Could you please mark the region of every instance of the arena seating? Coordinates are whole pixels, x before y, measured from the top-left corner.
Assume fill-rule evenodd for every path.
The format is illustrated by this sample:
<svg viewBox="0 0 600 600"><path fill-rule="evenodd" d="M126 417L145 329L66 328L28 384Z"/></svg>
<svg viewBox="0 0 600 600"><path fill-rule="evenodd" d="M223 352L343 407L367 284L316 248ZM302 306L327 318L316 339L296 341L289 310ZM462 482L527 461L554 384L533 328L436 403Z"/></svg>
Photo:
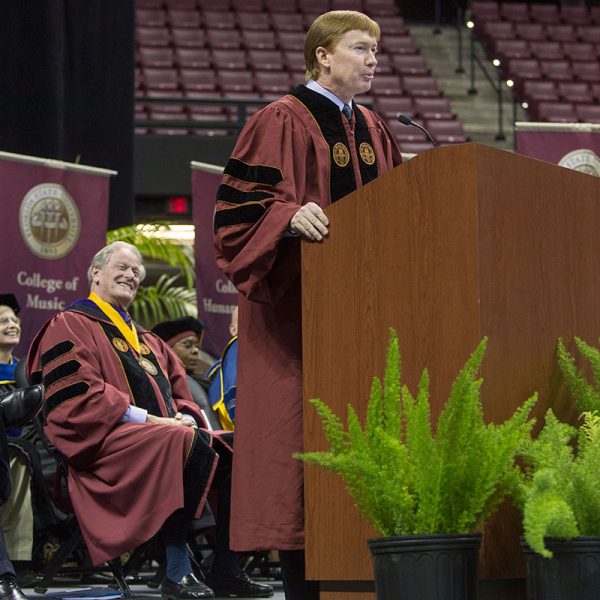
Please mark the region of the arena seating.
<svg viewBox="0 0 600 600"><path fill-rule="evenodd" d="M424 124L440 119L457 125L446 125L440 136L443 143L454 143L465 140L464 132L430 72L425 60L413 43L410 33L393 0L226 0L216 3L206 0L136 0L136 96L144 99L161 98L182 99L179 103L167 104L138 101L135 108L136 121L145 121L135 132L174 135L224 135L234 133L238 111L232 104L218 104L221 99L260 99L264 101L279 97L304 80L304 41L307 28L320 13L339 8L359 10L375 18L382 28L382 39L378 54L378 66L372 92L360 100L370 103L389 123L404 151L413 151L417 142L420 149L432 147L430 143L418 129L397 123L397 113L404 113ZM251 115L261 107L249 105L246 114ZM169 123L150 123L155 120L161 120ZM191 103L196 98L203 103Z"/></svg>
<svg viewBox="0 0 600 600"><path fill-rule="evenodd" d="M600 7L588 7L584 3L559 5L550 3L505 3L485 1L474 1L471 6L475 32L489 56L500 60L503 77L513 79L516 99L527 104L531 120L558 122L597 122L599 112L596 106L600 100L600 86L595 87L600 81Z"/></svg>

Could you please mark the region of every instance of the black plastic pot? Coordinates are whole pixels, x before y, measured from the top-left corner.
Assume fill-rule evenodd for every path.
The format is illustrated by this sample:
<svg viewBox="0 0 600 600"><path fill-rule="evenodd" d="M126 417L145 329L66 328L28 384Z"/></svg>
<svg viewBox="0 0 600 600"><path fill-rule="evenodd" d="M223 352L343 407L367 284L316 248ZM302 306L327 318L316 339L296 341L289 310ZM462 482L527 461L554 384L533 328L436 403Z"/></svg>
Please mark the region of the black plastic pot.
<svg viewBox="0 0 600 600"><path fill-rule="evenodd" d="M374 567L376 594L377 600L476 600L481 533L471 534L459 534L387 537L368 540Z"/></svg>
<svg viewBox="0 0 600 600"><path fill-rule="evenodd" d="M535 553L522 539L522 545L526 562L526 575L528 600L596 600L600 593L600 537L581 537L570 540L563 540L555 538L546 538L545 543L547 548L553 552L552 560Z"/></svg>

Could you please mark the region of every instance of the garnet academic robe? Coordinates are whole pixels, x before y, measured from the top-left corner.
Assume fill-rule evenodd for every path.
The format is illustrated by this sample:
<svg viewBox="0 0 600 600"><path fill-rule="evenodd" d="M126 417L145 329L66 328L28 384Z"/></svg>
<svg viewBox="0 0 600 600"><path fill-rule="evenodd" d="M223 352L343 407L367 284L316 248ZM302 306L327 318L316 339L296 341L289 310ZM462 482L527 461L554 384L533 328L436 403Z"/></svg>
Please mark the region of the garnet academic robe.
<svg viewBox="0 0 600 600"><path fill-rule="evenodd" d="M214 227L218 263L239 291L239 355L232 499L231 545L234 550L275 549L295 550L304 547L303 514L303 465L291 455L303 449L303 398L302 394L300 276L300 239L287 233L290 220L300 206L312 201L323 208L401 163L401 156L393 137L379 117L366 109L355 105L351 124L334 103L304 86L299 86L289 95L263 109L252 118L241 133L225 171L218 193Z"/></svg>
<svg viewBox="0 0 600 600"><path fill-rule="evenodd" d="M95 306L83 301L58 314L45 324L30 347L27 366L31 381L42 381L46 387L47 436L65 458L69 466L68 487L73 506L92 560L96 564L114 558L151 538L176 509L185 507L193 516L202 510L218 459L209 433L188 427L142 423L122 423L122 417L130 405L137 405L158 416L172 416L178 411L193 416L200 425L203 418L190 396L183 365L165 343L152 333L138 328L142 357L147 361L145 370L118 330Z"/></svg>

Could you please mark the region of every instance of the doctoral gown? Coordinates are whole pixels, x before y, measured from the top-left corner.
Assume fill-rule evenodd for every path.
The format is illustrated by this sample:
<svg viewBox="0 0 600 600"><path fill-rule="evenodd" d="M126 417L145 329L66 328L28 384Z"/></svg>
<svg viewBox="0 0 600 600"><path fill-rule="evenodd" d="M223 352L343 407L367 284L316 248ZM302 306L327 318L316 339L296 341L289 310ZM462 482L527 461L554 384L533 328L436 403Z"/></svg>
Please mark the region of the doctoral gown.
<svg viewBox="0 0 600 600"><path fill-rule="evenodd" d="M92 560L96 564L116 557L150 539L177 508L185 508L193 517L202 511L218 459L211 436L205 431L182 426L121 422L129 405L137 405L158 416L171 417L178 411L193 416L200 425L204 423L200 411L191 399L183 365L166 344L152 333L138 327L141 355L137 356L114 325L90 301L83 301L58 314L45 324L32 343L27 364L30 381L42 381L46 388L46 434L66 460L68 467L68 487L71 501ZM146 360L146 370L139 362L140 357Z"/></svg>
<svg viewBox="0 0 600 600"><path fill-rule="evenodd" d="M291 455L303 450L303 411L301 345L300 239L287 231L291 218L302 205L312 201L324 208L400 163L400 152L390 132L378 115L355 104L350 124L334 102L303 86L299 86L288 95L259 111L243 129L225 169L217 197L214 227L218 263L239 291L239 354L232 498L231 545L234 550L278 549L291 550L304 548L303 495L303 465Z"/></svg>

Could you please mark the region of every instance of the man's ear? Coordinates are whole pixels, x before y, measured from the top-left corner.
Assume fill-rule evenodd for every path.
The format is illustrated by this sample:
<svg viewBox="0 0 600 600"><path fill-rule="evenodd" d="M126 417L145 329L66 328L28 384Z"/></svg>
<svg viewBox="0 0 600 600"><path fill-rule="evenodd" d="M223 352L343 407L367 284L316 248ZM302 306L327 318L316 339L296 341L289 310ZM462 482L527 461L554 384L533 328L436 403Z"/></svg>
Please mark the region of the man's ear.
<svg viewBox="0 0 600 600"><path fill-rule="evenodd" d="M329 68L330 64L329 57L329 52L325 47L320 46L316 49L315 53L317 60L322 67Z"/></svg>

